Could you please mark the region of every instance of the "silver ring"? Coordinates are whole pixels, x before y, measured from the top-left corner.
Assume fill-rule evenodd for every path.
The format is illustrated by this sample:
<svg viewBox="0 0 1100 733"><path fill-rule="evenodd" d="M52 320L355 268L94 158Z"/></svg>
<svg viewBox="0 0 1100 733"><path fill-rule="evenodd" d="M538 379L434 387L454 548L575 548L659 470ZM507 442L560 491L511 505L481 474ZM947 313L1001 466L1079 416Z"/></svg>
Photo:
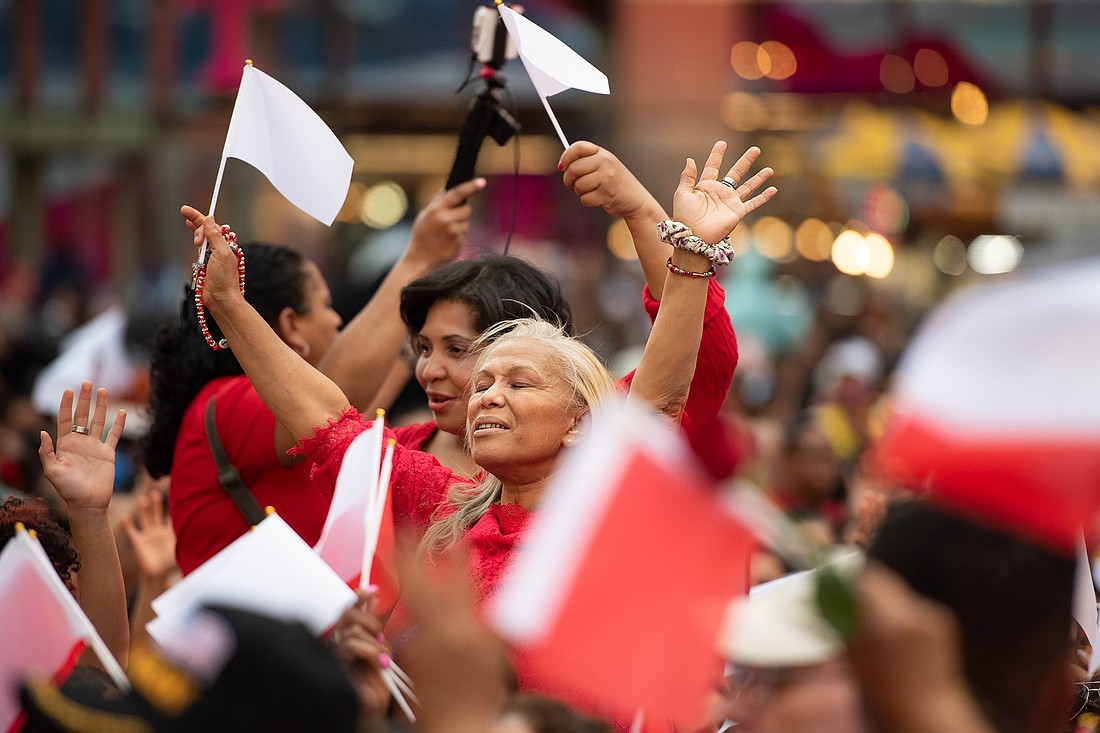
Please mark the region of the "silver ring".
<svg viewBox="0 0 1100 733"><path fill-rule="evenodd" d="M729 187L735 190L739 185L737 181L731 177L728 176L721 179L720 183Z"/></svg>
<svg viewBox="0 0 1100 733"><path fill-rule="evenodd" d="M90 430L86 427L78 425L73 425L71 428L71 432L72 432L84 435L90 435Z"/></svg>

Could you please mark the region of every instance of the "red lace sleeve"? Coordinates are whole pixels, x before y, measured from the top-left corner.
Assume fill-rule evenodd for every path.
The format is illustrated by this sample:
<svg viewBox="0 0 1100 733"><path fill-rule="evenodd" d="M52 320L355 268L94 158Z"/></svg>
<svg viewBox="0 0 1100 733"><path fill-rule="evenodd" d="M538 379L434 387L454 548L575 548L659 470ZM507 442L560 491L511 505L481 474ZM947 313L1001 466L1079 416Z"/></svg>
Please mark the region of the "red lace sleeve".
<svg viewBox="0 0 1100 733"><path fill-rule="evenodd" d="M298 443L287 452L290 456L301 456L313 464L310 476L315 486L326 488L331 497L346 452L352 441L360 434L369 428L370 422L353 407L349 407L337 419L328 421L325 425L317 427L311 437L300 439Z"/></svg>
<svg viewBox="0 0 1100 733"><path fill-rule="evenodd" d="M391 478L392 507L395 521L399 524L412 527L420 533L426 530L436 509L444 502L451 483L470 484L468 480L455 476L450 469L441 465L434 456L418 450L407 449L399 441L395 446ZM344 455L354 439L369 428L373 421L369 421L354 408L348 408L341 416L316 429L312 437L302 439L287 454L303 457L314 464L310 475L315 487L326 488L331 496L342 466ZM386 427L384 439L397 438L392 430Z"/></svg>

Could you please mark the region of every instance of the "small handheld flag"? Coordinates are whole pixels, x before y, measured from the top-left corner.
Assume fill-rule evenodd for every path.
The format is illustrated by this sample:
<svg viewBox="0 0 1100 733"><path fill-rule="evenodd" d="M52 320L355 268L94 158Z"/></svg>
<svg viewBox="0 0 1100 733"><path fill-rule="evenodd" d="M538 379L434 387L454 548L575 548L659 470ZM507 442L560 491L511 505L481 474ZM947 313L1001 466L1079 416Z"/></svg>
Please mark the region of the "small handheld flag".
<svg viewBox="0 0 1100 733"><path fill-rule="evenodd" d="M549 97L571 88L601 94L610 94L607 77L595 67L557 38L528 19L501 3L498 8L510 35L515 43L519 56L531 79L563 146L568 149L569 144L548 102Z"/></svg>

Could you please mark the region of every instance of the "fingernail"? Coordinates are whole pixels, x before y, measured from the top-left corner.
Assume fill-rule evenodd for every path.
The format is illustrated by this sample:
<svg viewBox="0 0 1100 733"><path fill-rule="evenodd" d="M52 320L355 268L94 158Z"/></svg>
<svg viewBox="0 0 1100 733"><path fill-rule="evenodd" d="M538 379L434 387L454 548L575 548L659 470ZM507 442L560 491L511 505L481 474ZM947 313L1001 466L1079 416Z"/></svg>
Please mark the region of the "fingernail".
<svg viewBox="0 0 1100 733"><path fill-rule="evenodd" d="M386 643L385 635L381 632L379 632L376 637L377 641L381 643Z"/></svg>
<svg viewBox="0 0 1100 733"><path fill-rule="evenodd" d="M558 166L558 170L559 172L563 172L565 168L564 164L560 162L559 162Z"/></svg>
<svg viewBox="0 0 1100 733"><path fill-rule="evenodd" d="M379 586L375 584L370 584L363 589L368 593L373 594L377 593L379 589Z"/></svg>
<svg viewBox="0 0 1100 733"><path fill-rule="evenodd" d="M380 653L378 658L380 666L387 669L391 667L392 661L389 655L385 653Z"/></svg>

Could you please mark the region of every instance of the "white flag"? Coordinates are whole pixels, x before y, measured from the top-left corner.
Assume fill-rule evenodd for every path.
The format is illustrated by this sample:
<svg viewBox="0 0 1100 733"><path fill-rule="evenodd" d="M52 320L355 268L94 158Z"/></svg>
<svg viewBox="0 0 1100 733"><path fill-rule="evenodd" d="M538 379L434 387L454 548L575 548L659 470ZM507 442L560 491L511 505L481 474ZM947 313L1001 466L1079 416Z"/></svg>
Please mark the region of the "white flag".
<svg viewBox="0 0 1100 733"><path fill-rule="evenodd" d="M278 515L272 514L259 523L254 530L243 535L155 600L152 606L159 617L147 626L150 635L158 642L173 630L181 627L194 611L204 604L221 604L256 612L286 621L299 621L317 635L323 634L356 599L356 595Z"/></svg>
<svg viewBox="0 0 1100 733"><path fill-rule="evenodd" d="M38 540L20 528L0 552L0 686L0 730L8 730L20 713L17 691L25 676L31 674L56 679L67 673L85 646L92 648L108 673L121 688L128 689L128 683L122 670L75 599L65 586Z"/></svg>
<svg viewBox="0 0 1100 733"><path fill-rule="evenodd" d="M233 157L248 163L261 171L278 191L297 207L326 225L331 225L347 197L354 162L336 136L310 107L281 83L249 64L245 67L221 158ZM220 184L220 175L215 192Z"/></svg>
<svg viewBox="0 0 1100 733"><path fill-rule="evenodd" d="M370 428L355 438L346 451L335 485L333 496L321 535L314 549L320 556L345 582L352 583L360 578L363 565L365 546L370 533L370 514L377 509L373 506L377 500L383 444L384 418L378 415Z"/></svg>
<svg viewBox="0 0 1100 733"><path fill-rule="evenodd" d="M549 97L571 88L602 94L610 94L607 76L550 33L501 3L498 8L519 55L564 146L569 145L547 101Z"/></svg>

